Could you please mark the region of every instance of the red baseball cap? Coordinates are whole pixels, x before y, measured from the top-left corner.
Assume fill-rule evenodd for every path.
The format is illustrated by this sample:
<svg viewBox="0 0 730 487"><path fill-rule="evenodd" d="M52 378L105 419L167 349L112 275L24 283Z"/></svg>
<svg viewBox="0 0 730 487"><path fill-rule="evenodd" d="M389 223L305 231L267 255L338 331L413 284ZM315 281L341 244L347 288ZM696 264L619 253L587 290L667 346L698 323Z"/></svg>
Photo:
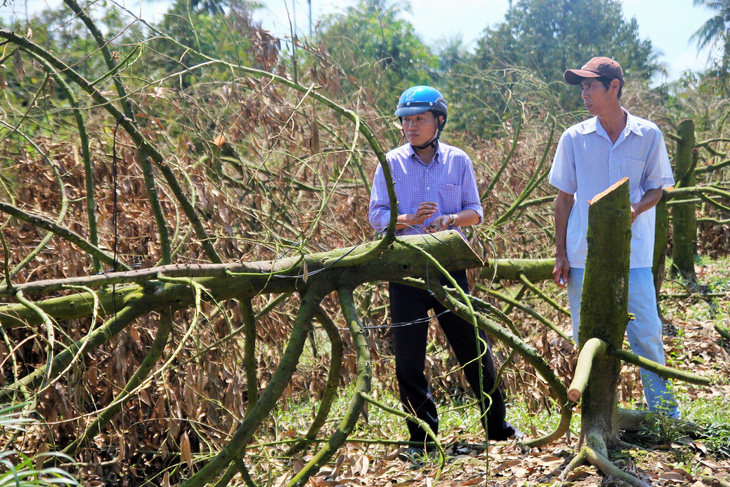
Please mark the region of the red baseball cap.
<svg viewBox="0 0 730 487"><path fill-rule="evenodd" d="M566 82L571 85L579 85L581 81L587 78L595 78L604 77L610 80L618 79L622 88L624 81L622 69L619 63L607 57L594 57L580 69L569 69L564 72L564 78Z"/></svg>

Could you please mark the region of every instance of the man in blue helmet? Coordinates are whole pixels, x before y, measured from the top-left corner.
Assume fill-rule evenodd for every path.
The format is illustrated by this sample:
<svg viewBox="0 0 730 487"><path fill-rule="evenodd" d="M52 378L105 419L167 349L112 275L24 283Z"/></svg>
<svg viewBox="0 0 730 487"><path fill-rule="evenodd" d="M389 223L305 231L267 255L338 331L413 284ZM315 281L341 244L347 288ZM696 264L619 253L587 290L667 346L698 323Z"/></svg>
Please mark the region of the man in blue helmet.
<svg viewBox="0 0 730 487"><path fill-rule="evenodd" d="M461 232L461 228L481 223L483 213L471 160L464 151L439 141L439 137L448 116L446 101L438 90L427 86L416 86L408 89L401 95L395 115L400 118L404 138L409 142L389 152L386 157L391 170L398 202L396 227L398 236L439 232L450 228ZM389 290L396 372L402 402L406 410L429 425L434 432L438 432L438 414L424 373L428 324L428 310L433 309L443 331L464 370L468 382L478 396L480 392L480 367L482 379L482 390L486 394L494 389L496 374L492 355L486 335L480 331L481 342L477 340L472 325L446 310L428 291L397 283L389 283ZM489 439L504 440L523 435L505 420L505 404L501 393L497 388L481 405L486 408L486 423ZM391 211L382 167L378 166L374 178L369 210L369 221L375 230L381 232L387 228ZM401 454L403 460L424 452L428 438L425 430L414 421L407 420L411 441L417 444ZM469 293L466 272L462 270L451 274L465 292ZM441 275L440 281L446 285L446 279Z"/></svg>

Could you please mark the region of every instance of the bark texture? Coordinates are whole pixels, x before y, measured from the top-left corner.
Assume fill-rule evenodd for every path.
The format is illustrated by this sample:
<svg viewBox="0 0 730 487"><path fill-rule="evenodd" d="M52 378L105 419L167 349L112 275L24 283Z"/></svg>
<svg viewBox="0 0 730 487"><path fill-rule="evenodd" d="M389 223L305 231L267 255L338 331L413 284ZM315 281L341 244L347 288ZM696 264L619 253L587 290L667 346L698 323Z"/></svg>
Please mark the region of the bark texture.
<svg viewBox="0 0 730 487"><path fill-rule="evenodd" d="M694 257L696 250L697 234L696 207L695 203L677 204L672 208L673 226L673 249L672 253L674 266L672 272L692 281L696 280L694 265ZM695 159L694 153L695 141L694 122L690 120L685 120L680 123L678 130L679 139L677 145L677 150L675 164L675 179L677 188L691 187L695 186L696 180L694 173ZM678 196L675 200L691 199L690 196Z"/></svg>
<svg viewBox="0 0 730 487"><path fill-rule="evenodd" d="M658 299L662 287L665 273L665 266L667 251L669 223L669 218L666 192L655 207L656 215L655 240L652 269L657 297Z"/></svg>
<svg viewBox="0 0 730 487"><path fill-rule="evenodd" d="M589 218L587 238L587 255L581 302L579 342L581 346L593 338L598 338L613 348L621 348L628 319L628 283L631 228L631 214L628 179L625 178L594 198L589 209ZM582 423L580 443L606 456L608 447L617 440L616 411L616 393L620 370L620 362L618 358L609 354L595 356L589 380L582 398Z"/></svg>

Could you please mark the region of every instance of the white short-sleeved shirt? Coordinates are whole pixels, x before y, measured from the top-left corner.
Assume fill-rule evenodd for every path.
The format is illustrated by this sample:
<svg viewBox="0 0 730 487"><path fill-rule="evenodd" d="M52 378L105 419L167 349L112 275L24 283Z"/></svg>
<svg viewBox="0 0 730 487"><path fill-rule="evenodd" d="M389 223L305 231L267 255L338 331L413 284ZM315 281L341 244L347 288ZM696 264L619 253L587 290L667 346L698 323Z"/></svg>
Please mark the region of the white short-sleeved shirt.
<svg viewBox="0 0 730 487"><path fill-rule="evenodd" d="M672 186L674 181L663 136L659 128L652 122L632 115L625 110L627 117L626 126L614 145L596 116L569 128L561 136L548 181L559 190L574 195L575 201L569 217L566 239L567 257L570 267L585 268L589 200L624 177L629 177L631 203L639 202L645 193L652 189ZM655 208L638 215L632 226L630 268L652 267L655 231Z"/></svg>

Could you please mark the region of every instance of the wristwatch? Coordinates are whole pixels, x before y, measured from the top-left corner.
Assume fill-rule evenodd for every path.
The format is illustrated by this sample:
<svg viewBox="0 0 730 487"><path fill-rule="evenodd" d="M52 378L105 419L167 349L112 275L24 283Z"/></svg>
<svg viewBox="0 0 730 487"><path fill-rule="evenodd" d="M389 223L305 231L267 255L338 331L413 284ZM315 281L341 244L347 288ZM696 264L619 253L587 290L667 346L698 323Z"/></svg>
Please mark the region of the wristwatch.
<svg viewBox="0 0 730 487"><path fill-rule="evenodd" d="M450 217L451 217L451 221L450 224L455 226L456 218L457 220L457 215L455 214L451 214Z"/></svg>

